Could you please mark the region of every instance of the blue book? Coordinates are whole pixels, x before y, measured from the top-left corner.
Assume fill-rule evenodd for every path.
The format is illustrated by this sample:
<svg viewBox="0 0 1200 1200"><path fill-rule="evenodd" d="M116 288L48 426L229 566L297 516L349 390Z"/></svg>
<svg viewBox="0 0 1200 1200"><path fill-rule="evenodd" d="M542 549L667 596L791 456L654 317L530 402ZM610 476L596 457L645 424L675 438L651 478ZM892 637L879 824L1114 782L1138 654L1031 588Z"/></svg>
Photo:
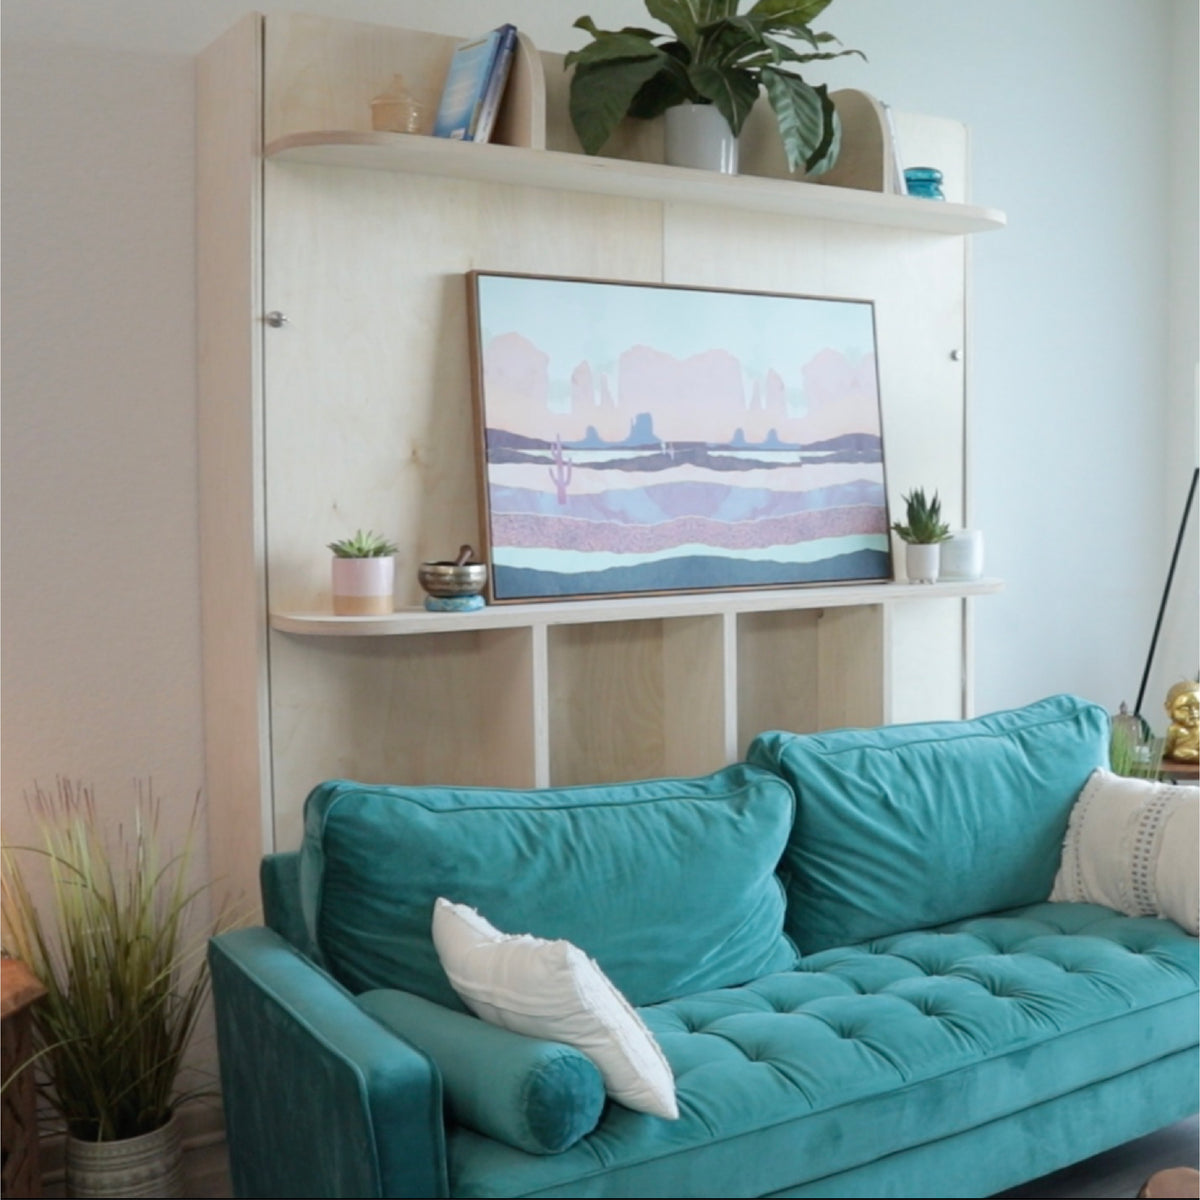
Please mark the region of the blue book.
<svg viewBox="0 0 1200 1200"><path fill-rule="evenodd" d="M504 24L497 29L500 39L484 96L480 105L476 123L470 135L470 141L489 142L510 72L517 42L517 31L513 24Z"/></svg>
<svg viewBox="0 0 1200 1200"><path fill-rule="evenodd" d="M478 38L460 43L453 53L433 127L433 136L472 141L483 103L503 39L502 34L504 26Z"/></svg>

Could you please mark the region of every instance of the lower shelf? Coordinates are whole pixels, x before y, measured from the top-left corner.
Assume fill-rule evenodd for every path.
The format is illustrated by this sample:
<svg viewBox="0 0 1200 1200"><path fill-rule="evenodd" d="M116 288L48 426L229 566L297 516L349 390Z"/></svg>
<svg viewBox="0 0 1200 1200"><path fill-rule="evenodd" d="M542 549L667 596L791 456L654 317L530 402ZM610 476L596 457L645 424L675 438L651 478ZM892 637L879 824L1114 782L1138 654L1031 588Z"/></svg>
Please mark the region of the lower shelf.
<svg viewBox="0 0 1200 1200"><path fill-rule="evenodd" d="M298 844L303 797L323 779L347 777L367 782L527 788L706 773L741 757L749 738L766 729L809 731L906 719L951 717L962 714L963 598L1000 590L999 580L927 585L900 583L503 606L458 615L410 610L375 619L274 613L270 638L272 767L276 845Z"/></svg>
<svg viewBox="0 0 1200 1200"><path fill-rule="evenodd" d="M341 617L325 612L272 611L269 626L282 633L309 636L360 637L415 635L476 630L677 618L693 616L850 607L918 599L931 600L992 594L1001 591L1004 584L995 578L922 584L903 582L828 585L800 588L664 595L595 600L559 601L536 604L502 604L467 613L429 612L422 608L405 608L383 617Z"/></svg>

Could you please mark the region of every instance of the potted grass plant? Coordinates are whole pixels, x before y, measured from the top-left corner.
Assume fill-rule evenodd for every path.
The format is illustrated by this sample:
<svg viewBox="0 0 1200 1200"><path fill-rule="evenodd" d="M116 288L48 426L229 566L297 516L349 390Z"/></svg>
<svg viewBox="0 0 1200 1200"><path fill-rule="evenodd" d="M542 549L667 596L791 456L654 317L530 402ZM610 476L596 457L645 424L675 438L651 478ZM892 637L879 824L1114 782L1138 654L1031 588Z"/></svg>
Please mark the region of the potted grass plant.
<svg viewBox="0 0 1200 1200"><path fill-rule="evenodd" d="M334 614L346 616L385 615L393 612L396 544L373 532L358 529L353 537L328 543L327 548L332 551L332 589Z"/></svg>
<svg viewBox="0 0 1200 1200"><path fill-rule="evenodd" d="M180 1105L202 1093L179 1088L183 1061L208 990L206 937L192 933L193 910L205 887L191 884L190 867L199 807L196 803L180 852L168 855L159 847L159 802L147 788L140 788L133 823L108 832L99 818L91 789L59 779L56 794L37 787L28 804L40 839L37 845L3 848L4 950L23 960L45 988L45 996L33 1007L34 1065L42 1098L65 1123L67 1194L74 1196L182 1196L182 1156L176 1116Z"/></svg>
<svg viewBox="0 0 1200 1200"><path fill-rule="evenodd" d="M940 571L940 546L950 535L949 525L942 520L940 498L936 491L927 499L924 489L918 487L902 498L906 506L906 523L894 522L891 529L906 543L906 575L911 582L932 583L937 581Z"/></svg>
<svg viewBox="0 0 1200 1200"><path fill-rule="evenodd" d="M645 0L648 14L668 27L664 32L632 26L612 31L600 30L589 16L580 17L573 25L592 35L590 44L566 55L564 65L574 69L569 86L569 114L585 153L597 154L624 118L667 117L667 161L676 165L701 166L736 173L736 140L762 90L773 109L790 170L816 175L834 165L840 144L840 123L826 86L806 83L795 67L860 51L830 48L838 44L833 34L813 31L810 23L826 9L832 0L759 0L741 14L738 0ZM703 164L685 132L702 124L716 126L733 141L733 153L721 147L712 162Z"/></svg>

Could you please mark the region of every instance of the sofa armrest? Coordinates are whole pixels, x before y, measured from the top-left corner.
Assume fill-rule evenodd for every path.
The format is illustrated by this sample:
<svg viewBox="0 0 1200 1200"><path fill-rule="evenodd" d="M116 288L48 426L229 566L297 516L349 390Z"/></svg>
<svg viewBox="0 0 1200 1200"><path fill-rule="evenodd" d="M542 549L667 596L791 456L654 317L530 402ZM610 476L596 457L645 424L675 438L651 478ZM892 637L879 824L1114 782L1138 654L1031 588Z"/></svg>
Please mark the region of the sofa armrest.
<svg viewBox="0 0 1200 1200"><path fill-rule="evenodd" d="M349 993L273 931L260 927L236 930L210 939L209 952L233 1193L240 1197L444 1197L447 1191L441 1079L436 1069L424 1055L361 1010Z"/></svg>

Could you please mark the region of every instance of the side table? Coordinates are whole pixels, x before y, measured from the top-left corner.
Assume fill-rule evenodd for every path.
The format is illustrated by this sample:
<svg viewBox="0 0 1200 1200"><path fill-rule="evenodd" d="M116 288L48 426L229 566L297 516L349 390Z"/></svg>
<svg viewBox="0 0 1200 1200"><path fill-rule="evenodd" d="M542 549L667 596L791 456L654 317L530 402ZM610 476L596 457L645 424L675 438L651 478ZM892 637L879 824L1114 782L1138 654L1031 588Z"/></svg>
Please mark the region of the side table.
<svg viewBox="0 0 1200 1200"><path fill-rule="evenodd" d="M1160 765L1160 779L1177 783L1188 783L1200 781L1200 764L1179 762L1164 758Z"/></svg>
<svg viewBox="0 0 1200 1200"><path fill-rule="evenodd" d="M42 1195L38 1145L35 1083L32 1070L27 1068L6 1089L0 1102L0 1158L0 1181L4 1197L38 1197ZM18 1065L29 1058L33 1051L31 1007L46 991L22 961L4 957L0 962L0 983L2 987L0 1011L0 1078L8 1079Z"/></svg>

